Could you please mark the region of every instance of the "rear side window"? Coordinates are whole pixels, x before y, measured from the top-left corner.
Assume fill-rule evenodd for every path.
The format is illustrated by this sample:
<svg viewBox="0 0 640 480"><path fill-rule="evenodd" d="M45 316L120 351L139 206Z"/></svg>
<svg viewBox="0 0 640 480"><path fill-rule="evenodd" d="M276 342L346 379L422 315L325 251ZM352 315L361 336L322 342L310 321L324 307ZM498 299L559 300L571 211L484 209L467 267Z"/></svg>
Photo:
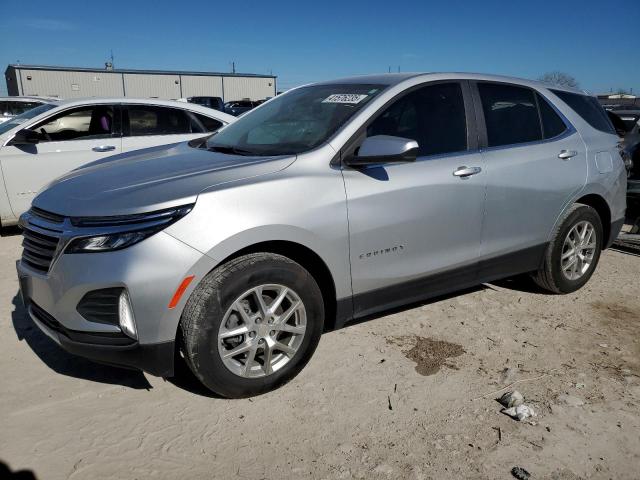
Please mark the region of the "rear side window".
<svg viewBox="0 0 640 480"><path fill-rule="evenodd" d="M412 139L417 141L419 146L418 156L436 155L467 150L467 139L465 109L461 87L459 83L443 83L423 87L408 94L396 101L383 112L367 129L367 136L388 135Z"/></svg>
<svg viewBox="0 0 640 480"><path fill-rule="evenodd" d="M557 90L550 90L556 95L578 114L585 121L594 128L602 132L615 134L614 128L605 111L595 97Z"/></svg>
<svg viewBox="0 0 640 480"><path fill-rule="evenodd" d="M540 114L542 124L543 136L544 139L548 139L553 138L563 133L567 130L567 127L562 119L546 100L540 94L536 93Z"/></svg>
<svg viewBox="0 0 640 480"><path fill-rule="evenodd" d="M194 122L184 111L177 109L157 106L137 105L131 105L127 107L129 123L129 136L145 136L160 135L202 133L198 128L195 133L192 131Z"/></svg>
<svg viewBox="0 0 640 480"><path fill-rule="evenodd" d="M195 119L195 123L199 124L198 127L202 132L213 132L217 130L223 126L222 122L204 115L191 112L191 114ZM196 132L196 128L195 126L191 128Z"/></svg>
<svg viewBox="0 0 640 480"><path fill-rule="evenodd" d="M487 131L488 146L491 147L524 143L541 140L543 138L541 124L536 103L535 92L531 89L504 84L478 83L478 87L481 99Z"/></svg>

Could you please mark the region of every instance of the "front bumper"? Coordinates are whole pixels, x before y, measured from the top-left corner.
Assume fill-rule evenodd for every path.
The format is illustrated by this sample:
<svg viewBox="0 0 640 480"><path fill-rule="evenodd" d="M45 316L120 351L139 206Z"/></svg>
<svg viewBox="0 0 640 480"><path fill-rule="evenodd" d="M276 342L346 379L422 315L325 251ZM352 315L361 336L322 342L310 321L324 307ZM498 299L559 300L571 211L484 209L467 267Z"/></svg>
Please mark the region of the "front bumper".
<svg viewBox="0 0 640 480"><path fill-rule="evenodd" d="M68 352L101 362L139 369L158 376L169 376L173 374L174 348L180 316L185 303L199 281L191 282L176 308L168 309L169 302L185 275L195 275L197 281L215 266L215 261L163 232L159 232L143 241L126 249L110 252L82 254L61 254L46 273L34 269L21 260L16 263L22 296L30 316L40 329ZM123 334L118 326L86 320L78 311L77 306L85 294L94 290L115 287L127 288L137 327L137 340L132 339Z"/></svg>
<svg viewBox="0 0 640 480"><path fill-rule="evenodd" d="M25 306L31 318L38 328L67 352L102 363L145 371L155 376L169 377L173 375L174 365L175 342L171 341L160 343L142 345L121 334L90 333L71 330L63 326L54 318L34 303L29 301L27 296Z"/></svg>

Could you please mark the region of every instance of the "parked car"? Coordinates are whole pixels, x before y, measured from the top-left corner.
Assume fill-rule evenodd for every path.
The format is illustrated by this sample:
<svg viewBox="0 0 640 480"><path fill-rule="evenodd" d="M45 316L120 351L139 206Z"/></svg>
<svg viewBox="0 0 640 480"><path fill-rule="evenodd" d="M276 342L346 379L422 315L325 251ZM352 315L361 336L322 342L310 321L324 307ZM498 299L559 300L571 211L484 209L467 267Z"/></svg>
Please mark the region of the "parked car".
<svg viewBox="0 0 640 480"><path fill-rule="evenodd" d="M236 119L230 115L197 105L159 100L114 98L110 99L89 99L47 103L26 112L0 125L0 162L3 180L0 192L0 212L3 226L15 224L20 214L28 210L32 199L40 188L57 177L84 164L115 154L138 149L190 140L214 131Z"/></svg>
<svg viewBox="0 0 640 480"><path fill-rule="evenodd" d="M259 103L246 99L243 100L226 102L223 110L227 113L234 116L239 116L251 110L260 104Z"/></svg>
<svg viewBox="0 0 640 480"><path fill-rule="evenodd" d="M210 108L220 111L224 111L225 107L222 98L218 97L206 96L192 96L194 97L182 98L177 100L196 104Z"/></svg>
<svg viewBox="0 0 640 480"><path fill-rule="evenodd" d="M34 199L32 209L21 217L25 249L17 266L23 299L35 324L68 351L100 361L138 368L156 375L172 376L177 348L198 379L211 390L226 397L246 397L276 388L295 376L312 356L324 329L338 328L348 321L480 283L530 271L538 285L553 293L572 293L589 281L602 251L616 238L624 219L626 174L612 125L597 100L578 91L514 78L468 74L394 74L356 77L289 90L206 139L122 155L118 160L77 170L56 181Z"/></svg>
<svg viewBox="0 0 640 480"><path fill-rule="evenodd" d="M622 145L623 157L627 159L630 165L628 170L627 189L627 201L629 208L637 218L640 214L640 124L636 124L631 130L626 133L622 141Z"/></svg>
<svg viewBox="0 0 640 480"><path fill-rule="evenodd" d="M629 110L607 110L607 113L620 139L620 144L621 154L628 172L627 187L627 198L628 214L635 216L640 215L640 124L633 114L625 113ZM640 118L640 114L636 118Z"/></svg>
<svg viewBox="0 0 640 480"><path fill-rule="evenodd" d="M640 108L636 107L623 109L622 108L612 109L611 112L617 115L624 123L628 131L632 130L636 125L640 124Z"/></svg>
<svg viewBox="0 0 640 480"><path fill-rule="evenodd" d="M9 97L0 97L0 124L1 124L31 109L44 104L55 102L56 99L45 97L40 97L13 96Z"/></svg>

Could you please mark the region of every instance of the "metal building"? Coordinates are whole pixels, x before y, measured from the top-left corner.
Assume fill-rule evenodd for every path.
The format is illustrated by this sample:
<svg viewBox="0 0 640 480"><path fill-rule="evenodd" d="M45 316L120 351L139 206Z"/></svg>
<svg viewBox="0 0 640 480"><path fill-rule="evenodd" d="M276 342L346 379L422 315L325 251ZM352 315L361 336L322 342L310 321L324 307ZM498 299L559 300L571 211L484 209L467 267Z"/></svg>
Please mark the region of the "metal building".
<svg viewBox="0 0 640 480"><path fill-rule="evenodd" d="M121 69L103 69L11 64L6 68L5 75L9 95L46 96L60 98L99 97L127 97L173 99L196 96L212 96L221 97L224 102L243 99L260 100L276 95L276 76L255 74Z"/></svg>

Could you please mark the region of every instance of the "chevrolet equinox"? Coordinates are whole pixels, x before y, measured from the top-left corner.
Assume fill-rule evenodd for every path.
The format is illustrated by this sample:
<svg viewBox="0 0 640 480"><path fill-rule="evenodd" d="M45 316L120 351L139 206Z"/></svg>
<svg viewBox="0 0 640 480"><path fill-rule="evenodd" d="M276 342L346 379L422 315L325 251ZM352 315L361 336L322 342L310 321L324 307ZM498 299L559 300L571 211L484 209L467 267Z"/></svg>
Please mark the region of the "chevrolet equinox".
<svg viewBox="0 0 640 480"><path fill-rule="evenodd" d="M30 317L44 333L69 352L103 362L137 368L155 375L172 376L176 357L182 356L197 378L211 390L225 397L246 397L274 389L294 377L310 359L324 330L342 327L347 321L477 284L528 272L539 286L553 293L570 293L585 285L596 267L601 251L612 243L622 226L625 209L626 174L614 129L596 99L579 91L511 78L471 74L392 74L357 77L303 86L272 99L209 137L112 156L64 175L40 192L20 221L24 250L17 266L22 295Z"/></svg>

